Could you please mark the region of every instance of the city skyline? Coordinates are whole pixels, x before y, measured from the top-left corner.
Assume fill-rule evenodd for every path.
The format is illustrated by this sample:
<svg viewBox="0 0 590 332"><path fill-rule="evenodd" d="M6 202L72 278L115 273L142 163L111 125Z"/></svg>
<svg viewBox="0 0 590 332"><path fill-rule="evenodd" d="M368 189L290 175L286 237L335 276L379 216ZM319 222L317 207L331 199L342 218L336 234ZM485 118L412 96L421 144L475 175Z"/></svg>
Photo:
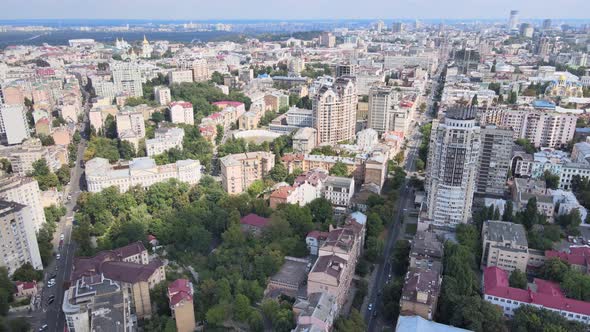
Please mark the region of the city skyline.
<svg viewBox="0 0 590 332"><path fill-rule="evenodd" d="M590 2L581 0L565 0L558 3L545 3L540 5L538 1L526 0L516 3L506 0L492 2L457 0L439 2L432 0L417 0L390 2L379 0L365 1L363 7L351 0L343 0L336 6L330 0L302 1L285 1L278 3L267 0L254 0L246 2L233 0L221 3L215 2L204 3L187 0L173 0L165 2L153 0L142 1L141 6L133 2L125 2L110 0L89 3L83 6L73 0L64 0L57 5L51 1L41 0L28 0L27 12L22 10L23 1L7 0L0 15L0 20L51 19L97 19L192 20L221 19L292 20L344 19L484 19L506 19L512 9L519 10L522 19L540 19L544 18L563 19L585 19L590 8ZM261 11L257 8L272 8L272 11Z"/></svg>

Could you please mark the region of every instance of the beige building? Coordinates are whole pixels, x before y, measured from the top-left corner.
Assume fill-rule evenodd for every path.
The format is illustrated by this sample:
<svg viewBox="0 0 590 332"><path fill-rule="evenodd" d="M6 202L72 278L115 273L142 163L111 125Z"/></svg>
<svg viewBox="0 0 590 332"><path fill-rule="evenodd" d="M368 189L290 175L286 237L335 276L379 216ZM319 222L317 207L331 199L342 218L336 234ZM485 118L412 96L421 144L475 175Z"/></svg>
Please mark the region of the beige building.
<svg viewBox="0 0 590 332"><path fill-rule="evenodd" d="M202 82L208 80L210 76L206 59L197 59L193 61L192 66L193 78L195 82Z"/></svg>
<svg viewBox="0 0 590 332"><path fill-rule="evenodd" d="M411 316L416 315L429 320L433 319L437 308L438 298L440 293L442 280L442 266L440 262L436 261L431 266L424 268L416 268L410 267L405 277L404 284L400 301L400 313L405 316Z"/></svg>
<svg viewBox="0 0 590 332"><path fill-rule="evenodd" d="M155 138L146 140L146 146L147 156L150 157L163 153L170 149L175 148L181 150L183 147L184 129L180 128L159 128L155 130Z"/></svg>
<svg viewBox="0 0 590 332"><path fill-rule="evenodd" d="M153 159L146 157L136 158L128 162L123 162L116 165L111 165L107 159L101 158L94 158L88 161L85 166L87 187L89 192L99 192L111 186L116 186L120 192L126 192L132 187L137 185L146 188L156 183L162 182L173 179L193 185L199 182L201 175L201 166L199 160L179 160L174 163L158 166Z"/></svg>
<svg viewBox="0 0 590 332"><path fill-rule="evenodd" d="M364 184L373 183L382 188L385 181L387 177L387 160L385 156L381 155L375 155L367 160L365 164L365 171Z"/></svg>
<svg viewBox="0 0 590 332"><path fill-rule="evenodd" d="M38 232L46 221L43 203L42 205L41 194L37 181L32 178L15 175L9 176L0 179L0 199L15 202L29 207L31 211L31 220L35 232Z"/></svg>
<svg viewBox="0 0 590 332"><path fill-rule="evenodd" d="M172 101L171 97L171 93L169 88L164 86L157 86L155 87L154 88L154 96L157 103L162 106L167 105Z"/></svg>
<svg viewBox="0 0 590 332"><path fill-rule="evenodd" d="M133 145L136 151L138 150L139 146L139 140L145 137L145 119L143 113L139 111L129 111L125 112L121 112L116 115L116 121L117 133L120 140L127 141Z"/></svg>
<svg viewBox="0 0 590 332"><path fill-rule="evenodd" d="M68 162L68 157L67 148L62 146L51 146L43 147L40 140L36 138L33 138L26 141L21 145L14 148L7 149L0 152L0 155L7 157L10 160L14 173L19 175L24 176L33 171L33 163L38 160L44 159L52 172L57 171L60 167Z"/></svg>
<svg viewBox="0 0 590 332"><path fill-rule="evenodd" d="M0 200L0 236L2 244L0 247L0 266L6 267L10 276L17 269L26 263L31 263L33 268L42 270L43 268L36 237L34 225L31 221L31 210L28 206L13 202Z"/></svg>
<svg viewBox="0 0 590 332"><path fill-rule="evenodd" d="M192 283L186 279L178 279L169 284L167 294L172 315L176 322L176 330L179 332L193 332L196 327L194 312L193 297L194 292Z"/></svg>
<svg viewBox="0 0 590 332"><path fill-rule="evenodd" d="M275 158L274 154L267 152L247 152L249 153L234 154L226 156L220 159L221 165L221 175L223 188L230 194L239 194L247 190L250 185L256 180L261 179L268 174L275 164Z"/></svg>
<svg viewBox="0 0 590 332"><path fill-rule="evenodd" d="M317 131L317 144L329 143L333 145L343 141L351 141L355 139L356 112L358 100L355 84L351 78L342 77L335 80L333 84L327 84L320 87L313 100L313 115L314 127Z"/></svg>
<svg viewBox="0 0 590 332"><path fill-rule="evenodd" d="M509 222L495 221L484 221L482 232L482 239L483 251L481 262L482 267L496 266L509 272L516 270L526 273L526 269L529 259L528 243L523 225Z"/></svg>

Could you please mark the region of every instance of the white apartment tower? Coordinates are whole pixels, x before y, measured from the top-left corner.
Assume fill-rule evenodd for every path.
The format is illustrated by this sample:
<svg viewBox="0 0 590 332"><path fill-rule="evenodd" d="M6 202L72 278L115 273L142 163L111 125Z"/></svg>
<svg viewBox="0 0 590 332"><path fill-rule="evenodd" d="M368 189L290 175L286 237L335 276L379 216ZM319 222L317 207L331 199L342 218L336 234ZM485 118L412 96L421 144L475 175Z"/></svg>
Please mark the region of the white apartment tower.
<svg viewBox="0 0 590 332"><path fill-rule="evenodd" d="M168 105L171 101L171 92L169 88L164 86L157 86L155 87L154 88L154 94L155 100L158 104L163 106Z"/></svg>
<svg viewBox="0 0 590 332"><path fill-rule="evenodd" d="M2 200L0 200L0 241L2 244L0 247L0 265L7 268L9 275L13 275L14 271L26 263L30 263L36 269L43 269L34 227L31 221L31 209L27 206L18 203Z"/></svg>
<svg viewBox="0 0 590 332"><path fill-rule="evenodd" d="M26 109L24 105L14 105L0 104L0 132L3 142L9 145L15 144L19 144L24 140L30 137L30 134L26 116Z"/></svg>
<svg viewBox="0 0 590 332"><path fill-rule="evenodd" d="M141 72L139 68L136 64L127 62L116 62L113 66L112 73L113 79L115 86L118 91L126 93L130 96L135 97L139 97L143 96L142 83L142 77Z"/></svg>
<svg viewBox="0 0 590 332"><path fill-rule="evenodd" d="M481 130L475 120L477 109L473 107L467 108L453 108L448 110L445 118L439 122L438 120L433 121L427 170L426 182L428 214L434 225L454 228L457 224L466 223L471 217L471 210L475 188L480 149L480 140Z"/></svg>
<svg viewBox="0 0 590 332"><path fill-rule="evenodd" d="M512 10L510 12L509 23L508 23L510 31L511 30L518 30L519 22L519 11L517 10Z"/></svg>
<svg viewBox="0 0 590 332"><path fill-rule="evenodd" d="M369 92L369 101L368 120L367 127L376 130L379 134L383 134L384 132L392 130L390 123L391 117L397 97L392 87L384 86L373 86Z"/></svg>
<svg viewBox="0 0 590 332"><path fill-rule="evenodd" d="M35 232L38 232L46 221L44 210L41 199L41 193L37 181L32 178L14 175L0 179L0 199L14 202L28 206L31 210L31 217Z"/></svg>
<svg viewBox="0 0 590 332"><path fill-rule="evenodd" d="M313 117L314 127L317 131L317 144L327 143L332 145L342 141L353 140L355 136L356 114L358 99L355 85L352 78L348 77L340 77L331 84L325 84L320 87L313 100Z"/></svg>

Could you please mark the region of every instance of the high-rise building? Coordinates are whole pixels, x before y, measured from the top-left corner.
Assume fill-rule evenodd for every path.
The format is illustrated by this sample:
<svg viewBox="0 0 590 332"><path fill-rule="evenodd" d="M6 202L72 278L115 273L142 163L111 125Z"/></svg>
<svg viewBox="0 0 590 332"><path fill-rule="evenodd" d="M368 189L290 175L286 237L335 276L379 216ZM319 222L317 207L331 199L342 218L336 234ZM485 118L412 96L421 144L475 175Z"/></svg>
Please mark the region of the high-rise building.
<svg viewBox="0 0 590 332"><path fill-rule="evenodd" d="M205 81L209 79L209 72L207 63L206 59L200 58L202 59L198 59L194 60L192 64L193 78L195 82L200 82Z"/></svg>
<svg viewBox="0 0 590 332"><path fill-rule="evenodd" d="M334 144L344 141L353 140L355 135L356 115L356 111L358 100L355 85L352 78L346 77L342 77L335 80L333 84L329 84L323 85L313 99L313 118L318 137L317 142L319 144L325 143Z"/></svg>
<svg viewBox="0 0 590 332"><path fill-rule="evenodd" d="M40 189L36 180L32 178L14 175L0 179L0 199L14 202L28 206L31 210L31 218L35 232L38 232L46 221L43 205L42 205Z"/></svg>
<svg viewBox="0 0 590 332"><path fill-rule="evenodd" d="M552 26L552 22L551 19L545 19L544 21L543 19L542 28L544 30L550 30Z"/></svg>
<svg viewBox="0 0 590 332"><path fill-rule="evenodd" d="M19 144L24 140L30 137L29 129L26 114L26 107L22 104L13 105L1 104L0 107L0 134L2 137L2 141L9 145L15 144Z"/></svg>
<svg viewBox="0 0 590 332"><path fill-rule="evenodd" d="M520 26L520 35L527 38L532 38L533 36L534 30L533 26L529 23L522 23Z"/></svg>
<svg viewBox="0 0 590 332"><path fill-rule="evenodd" d="M395 33L400 33L404 31L404 24L401 22L394 22L392 25L392 32Z"/></svg>
<svg viewBox="0 0 590 332"><path fill-rule="evenodd" d="M357 70L358 66L354 64L346 63L341 63L343 64L338 64L336 67L336 77L347 76L354 76L357 74Z"/></svg>
<svg viewBox="0 0 590 332"><path fill-rule="evenodd" d="M30 263L34 269L43 269L33 222L31 222L31 208L25 205L9 201L0 200L0 234L2 241L0 248L0 266L6 267L10 276L17 269L26 263Z"/></svg>
<svg viewBox="0 0 590 332"><path fill-rule="evenodd" d="M396 103L397 96L392 87L384 86L373 86L369 92L369 101L368 120L367 127L375 130L380 134L392 130L390 125L391 115L394 108L394 104Z"/></svg>
<svg viewBox="0 0 590 332"><path fill-rule="evenodd" d="M171 101L171 92L169 88L164 86L158 86L154 87L154 94L156 102L160 105L165 106L163 105L168 105Z"/></svg>
<svg viewBox="0 0 590 332"><path fill-rule="evenodd" d="M482 194L503 195L512 156L513 140L513 131L509 129L501 129L494 126L481 128L481 146L479 158L476 187L476 192Z"/></svg>
<svg viewBox="0 0 590 332"><path fill-rule="evenodd" d="M113 71L112 69L113 80L118 91L126 93L130 96L135 97L139 97L143 96L142 83L142 78L141 73L139 68L136 64L128 62L118 62L112 65Z"/></svg>
<svg viewBox="0 0 590 332"><path fill-rule="evenodd" d="M517 10L511 10L510 12L510 16L508 26L510 30L517 30L519 25L519 11Z"/></svg>
<svg viewBox="0 0 590 332"><path fill-rule="evenodd" d="M445 119L433 121L428 160L426 183L425 187L427 191L427 210L428 218L432 220L433 224L438 226L455 227L461 223L466 223L471 217L471 210L475 188L480 149L481 130L476 121L476 107L456 107L448 110Z"/></svg>
<svg viewBox="0 0 590 332"><path fill-rule="evenodd" d="M332 48L334 47L336 43L336 39L334 35L330 32L324 32L320 35L319 40L319 42L321 46L325 47Z"/></svg>

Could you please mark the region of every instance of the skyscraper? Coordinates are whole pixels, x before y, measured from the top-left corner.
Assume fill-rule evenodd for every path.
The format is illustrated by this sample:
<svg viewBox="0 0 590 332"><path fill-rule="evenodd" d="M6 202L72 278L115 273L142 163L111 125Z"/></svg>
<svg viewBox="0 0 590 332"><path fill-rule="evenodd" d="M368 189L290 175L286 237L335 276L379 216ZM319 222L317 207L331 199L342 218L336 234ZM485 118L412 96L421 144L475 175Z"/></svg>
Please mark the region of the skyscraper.
<svg viewBox="0 0 590 332"><path fill-rule="evenodd" d="M394 93L392 87L384 86L373 86L369 92L369 106L367 127L375 130L380 134L390 130L389 127L389 112L393 109L394 101Z"/></svg>
<svg viewBox="0 0 590 332"><path fill-rule="evenodd" d="M509 23L508 26L510 30L518 30L519 22L519 11L517 10L511 10L510 13Z"/></svg>
<svg viewBox="0 0 590 332"><path fill-rule="evenodd" d="M358 100L355 83L351 77L339 77L331 84L327 83L320 87L313 100L313 117L314 127L317 131L317 140L318 144L327 143L332 145L342 141L353 140L355 136L356 115L356 111Z"/></svg>
<svg viewBox="0 0 590 332"><path fill-rule="evenodd" d="M513 141L513 131L509 129L503 129L492 126L481 128L481 145L476 182L476 192L482 194L503 195L512 155Z"/></svg>
<svg viewBox="0 0 590 332"><path fill-rule="evenodd" d="M552 23L551 19L545 19L544 21L543 19L542 28L544 30L550 30L552 25Z"/></svg>
<svg viewBox="0 0 590 332"><path fill-rule="evenodd" d="M427 210L428 218L432 220L434 225L450 227L454 227L461 223L466 223L471 217L471 211L476 181L477 169L480 150L481 130L476 121L477 107L457 107L448 110L445 119L433 121L426 180L427 198Z"/></svg>

